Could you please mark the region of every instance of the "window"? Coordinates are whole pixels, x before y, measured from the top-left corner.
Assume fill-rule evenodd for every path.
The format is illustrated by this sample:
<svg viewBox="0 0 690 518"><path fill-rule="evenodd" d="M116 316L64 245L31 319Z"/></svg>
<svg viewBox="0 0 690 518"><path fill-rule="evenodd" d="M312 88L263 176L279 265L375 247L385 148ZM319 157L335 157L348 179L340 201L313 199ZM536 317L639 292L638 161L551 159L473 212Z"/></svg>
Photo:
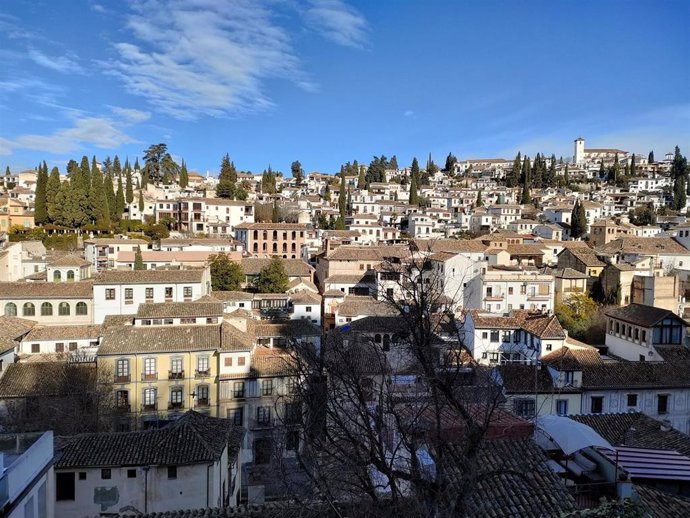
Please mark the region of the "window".
<svg viewBox="0 0 690 518"><path fill-rule="evenodd" d="M116 375L118 379L129 378L129 359L118 359L116 363Z"/></svg>
<svg viewBox="0 0 690 518"><path fill-rule="evenodd" d="M191 298L192 296L192 287L184 287L183 290L183 294L184 298Z"/></svg>
<svg viewBox="0 0 690 518"><path fill-rule="evenodd" d="M668 411L668 399L670 397L666 394L661 394L657 396L657 410L658 414L666 414Z"/></svg>
<svg viewBox="0 0 690 518"><path fill-rule="evenodd" d="M87 473L85 472L79 472L79 480L87 480Z"/></svg>
<svg viewBox="0 0 690 518"><path fill-rule="evenodd" d="M268 379L270 380L262 380L261 384L262 392L262 396L269 396L273 394L273 380Z"/></svg>
<svg viewBox="0 0 690 518"><path fill-rule="evenodd" d="M16 304L10 302L5 305L4 315L7 316L17 316L17 308Z"/></svg>
<svg viewBox="0 0 690 518"><path fill-rule="evenodd" d="M498 343L499 341L499 331L495 330L496 331L491 331L490 336L491 334L490 341L493 343Z"/></svg>
<svg viewBox="0 0 690 518"><path fill-rule="evenodd" d="M182 388L173 388L170 392L170 406L173 408L182 408L182 403L183 393Z"/></svg>
<svg viewBox="0 0 690 518"><path fill-rule="evenodd" d="M56 481L56 501L75 501L75 475L72 471L67 473L55 473Z"/></svg>
<svg viewBox="0 0 690 518"><path fill-rule="evenodd" d="M35 307L33 303L28 302L23 305L23 316L35 316Z"/></svg>
<svg viewBox="0 0 690 518"><path fill-rule="evenodd" d="M41 306L41 316L52 316L53 314L53 308L52 304L48 302L44 302Z"/></svg>
<svg viewBox="0 0 690 518"><path fill-rule="evenodd" d="M647 339L646 334L646 330L642 330L641 333L641 342L645 343Z"/></svg>
<svg viewBox="0 0 690 518"><path fill-rule="evenodd" d="M201 356L197 357L197 370L199 374L208 374L209 370L209 357L207 356Z"/></svg>
<svg viewBox="0 0 690 518"><path fill-rule="evenodd" d="M245 366L245 364L246 358L244 356L240 356L239 358L238 356L238 366Z"/></svg>
<svg viewBox="0 0 690 518"><path fill-rule="evenodd" d="M116 393L116 405L118 409L125 410L129 410L129 398L127 390L117 390Z"/></svg>
<svg viewBox="0 0 690 518"><path fill-rule="evenodd" d="M129 304L133 303L133 288L125 288L124 293L125 304Z"/></svg>
<svg viewBox="0 0 690 518"><path fill-rule="evenodd" d="M112 479L111 478L111 469L109 468L103 468L105 469L101 469L101 479L106 480Z"/></svg>
<svg viewBox="0 0 690 518"><path fill-rule="evenodd" d="M61 272L58 270L54 270L53 275L53 281L56 282L60 282L61 280Z"/></svg>
<svg viewBox="0 0 690 518"><path fill-rule="evenodd" d="M209 405L209 385L198 385L196 389L196 393L197 397L196 399L198 405Z"/></svg>
<svg viewBox="0 0 690 518"><path fill-rule="evenodd" d="M55 345L55 349L57 353L61 353L64 352L65 348L64 347L64 343L60 342L57 342Z"/></svg>
<svg viewBox="0 0 690 518"><path fill-rule="evenodd" d="M563 416L568 414L568 400L557 400L556 403L556 407L557 415L559 415Z"/></svg>
<svg viewBox="0 0 690 518"><path fill-rule="evenodd" d="M245 396L245 383L243 382L235 382L233 386L233 397L236 398L244 398Z"/></svg>
<svg viewBox="0 0 690 518"><path fill-rule="evenodd" d="M155 388L148 388L144 390L144 405L145 409L155 409L157 397L156 390Z"/></svg>
<svg viewBox="0 0 690 518"><path fill-rule="evenodd" d="M564 384L567 385L574 385L574 371L564 371Z"/></svg>
<svg viewBox="0 0 690 518"><path fill-rule="evenodd" d="M630 407L636 407L637 405L638 399L638 395L636 394L628 394L627 397L627 406Z"/></svg>
<svg viewBox="0 0 690 518"><path fill-rule="evenodd" d="M230 415L229 416L235 426L242 426L243 424L243 409L241 408L236 408L238 409L233 409L228 411Z"/></svg>
<svg viewBox="0 0 690 518"><path fill-rule="evenodd" d="M40 353L40 344L31 344L31 352L34 353Z"/></svg>
<svg viewBox="0 0 690 518"><path fill-rule="evenodd" d="M88 308L86 303L84 302L78 302L76 306L76 315L84 316L88 314Z"/></svg>
<svg viewBox="0 0 690 518"><path fill-rule="evenodd" d="M105 299L108 300L115 300L115 291L117 291L113 288L109 288L105 289Z"/></svg>
<svg viewBox="0 0 690 518"><path fill-rule="evenodd" d="M513 295L514 288L512 287L508 287L508 293L509 295Z"/></svg>
<svg viewBox="0 0 690 518"><path fill-rule="evenodd" d="M603 397L601 396L595 396L591 397L591 408L590 412L594 414L597 414L602 413L603 409Z"/></svg>
<svg viewBox="0 0 690 518"><path fill-rule="evenodd" d="M183 362L182 358L172 358L171 361L171 374L175 375L179 375L182 374L183 370Z"/></svg>
<svg viewBox="0 0 690 518"><path fill-rule="evenodd" d="M67 278L68 282L73 282L75 279L75 274L73 270L68 270L67 274Z"/></svg>
<svg viewBox="0 0 690 518"><path fill-rule="evenodd" d="M152 287L149 287L145 288L145 297L147 301L152 301L154 297L154 290Z"/></svg>
<svg viewBox="0 0 690 518"><path fill-rule="evenodd" d="M231 357L225 357L224 360L224 366L227 367L232 367L233 365L233 358Z"/></svg>
<svg viewBox="0 0 690 518"><path fill-rule="evenodd" d="M535 400L531 398L521 398L513 400L513 409L516 414L521 417L526 418L533 418L535 414Z"/></svg>
<svg viewBox="0 0 690 518"><path fill-rule="evenodd" d="M127 472L127 478L136 478L136 469L128 469Z"/></svg>
<svg viewBox="0 0 690 518"><path fill-rule="evenodd" d="M165 287L165 299L167 300L171 300L173 297L173 288L171 287Z"/></svg>
<svg viewBox="0 0 690 518"><path fill-rule="evenodd" d="M65 302L61 302L58 307L58 315L61 316L69 316L70 314L70 307L69 303Z"/></svg>
<svg viewBox="0 0 690 518"><path fill-rule="evenodd" d="M257 424L260 426L265 426L270 425L271 417L271 408L268 406L257 407Z"/></svg>
<svg viewBox="0 0 690 518"><path fill-rule="evenodd" d="M286 388L288 393L290 394L294 394L298 392L299 384L298 386L298 381L294 378L289 378L286 383Z"/></svg>
<svg viewBox="0 0 690 518"><path fill-rule="evenodd" d="M304 311L308 313L312 311L312 307L310 306L306 306Z"/></svg>
<svg viewBox="0 0 690 518"><path fill-rule="evenodd" d="M178 479L177 478L177 466L168 466L167 471L169 481L170 480Z"/></svg>

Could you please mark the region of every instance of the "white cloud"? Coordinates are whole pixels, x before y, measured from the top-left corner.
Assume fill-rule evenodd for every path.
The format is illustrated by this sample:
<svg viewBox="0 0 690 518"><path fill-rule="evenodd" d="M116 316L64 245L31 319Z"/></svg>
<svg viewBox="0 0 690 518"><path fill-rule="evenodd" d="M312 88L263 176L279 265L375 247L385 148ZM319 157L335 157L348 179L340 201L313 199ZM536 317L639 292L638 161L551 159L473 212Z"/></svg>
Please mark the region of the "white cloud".
<svg viewBox="0 0 690 518"><path fill-rule="evenodd" d="M414 111L412 110L407 110L402 114L406 117L412 117L414 115Z"/></svg>
<svg viewBox="0 0 690 518"><path fill-rule="evenodd" d="M325 37L341 45L358 48L362 48L366 42L368 26L365 18L355 9L347 5L340 0L309 0L310 6L305 13L305 19L308 25Z"/></svg>
<svg viewBox="0 0 690 518"><path fill-rule="evenodd" d="M136 109L130 108L125 108L114 106L109 106L114 114L120 117L125 121L131 123L140 123L150 119L151 115L150 112L141 111Z"/></svg>
<svg viewBox="0 0 690 518"><path fill-rule="evenodd" d="M288 30L278 25L270 11L258 0L151 0L134 5L127 24L133 42L121 42L113 45L119 57L105 64L107 72L118 77L129 92L146 98L161 111L179 119L191 120L203 115L224 116L266 109L273 104L265 92L265 80L278 78L288 80L307 90L314 86L301 69L299 60L294 51Z"/></svg>
<svg viewBox="0 0 690 518"><path fill-rule="evenodd" d="M29 58L37 64L46 68L63 73L83 73L83 69L75 60L72 56L65 55L63 56L49 56L39 50L33 49L29 49L28 54Z"/></svg>

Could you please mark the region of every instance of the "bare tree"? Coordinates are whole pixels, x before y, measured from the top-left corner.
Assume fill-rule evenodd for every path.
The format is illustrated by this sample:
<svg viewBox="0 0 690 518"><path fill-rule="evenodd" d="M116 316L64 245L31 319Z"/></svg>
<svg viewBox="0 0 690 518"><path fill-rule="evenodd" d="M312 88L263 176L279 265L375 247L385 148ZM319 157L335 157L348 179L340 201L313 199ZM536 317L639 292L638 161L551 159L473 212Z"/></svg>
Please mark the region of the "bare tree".
<svg viewBox="0 0 690 518"><path fill-rule="evenodd" d="M396 289L380 289L379 299L385 301L385 316L364 318L330 332L319 350L293 339L292 348L293 376L300 381L294 398L302 402L303 445L296 454L304 475L303 481L282 477L294 499L306 494L328 503L334 512L342 502L358 501L361 514L377 509L377 516L463 516L469 513L470 497L481 482L501 473L482 464L482 454L488 432L501 413L502 392L487 370L475 364L464 346L462 328L443 289L440 273L429 266L429 250L412 252L409 258L385 260L380 268L388 282L395 278ZM296 487L299 483L307 484L310 488Z"/></svg>

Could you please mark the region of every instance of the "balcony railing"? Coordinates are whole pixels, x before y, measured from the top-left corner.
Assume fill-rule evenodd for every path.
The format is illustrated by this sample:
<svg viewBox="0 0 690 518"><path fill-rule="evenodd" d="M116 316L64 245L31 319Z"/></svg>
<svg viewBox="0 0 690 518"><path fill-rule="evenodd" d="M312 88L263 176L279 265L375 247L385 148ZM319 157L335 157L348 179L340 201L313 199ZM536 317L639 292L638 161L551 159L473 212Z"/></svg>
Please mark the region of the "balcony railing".
<svg viewBox="0 0 690 518"><path fill-rule="evenodd" d="M131 380L130 375L128 374L124 375L116 375L115 378L115 383L129 383Z"/></svg>
<svg viewBox="0 0 690 518"><path fill-rule="evenodd" d="M142 375L142 381L157 381L158 379L158 373L156 372L157 373L152 373L148 374L144 373Z"/></svg>
<svg viewBox="0 0 690 518"><path fill-rule="evenodd" d="M211 404L210 403L208 398L198 398L196 401L196 406L199 407L207 407Z"/></svg>
<svg viewBox="0 0 690 518"><path fill-rule="evenodd" d="M157 404L155 403L151 404L143 404L142 407L142 411L146 412L149 411L156 411L157 409Z"/></svg>
<svg viewBox="0 0 690 518"><path fill-rule="evenodd" d="M168 405L168 410L179 410L184 409L184 403L182 402L169 402Z"/></svg>
<svg viewBox="0 0 690 518"><path fill-rule="evenodd" d="M210 376L210 370L206 369L208 370L195 370L195 378L205 378Z"/></svg>
<svg viewBox="0 0 690 518"><path fill-rule="evenodd" d="M169 371L168 374L168 379L171 380L175 380L184 379L184 370L180 371Z"/></svg>
<svg viewBox="0 0 690 518"><path fill-rule="evenodd" d="M116 408L116 411L122 413L129 413L131 410L131 405L127 403L128 404L118 404Z"/></svg>

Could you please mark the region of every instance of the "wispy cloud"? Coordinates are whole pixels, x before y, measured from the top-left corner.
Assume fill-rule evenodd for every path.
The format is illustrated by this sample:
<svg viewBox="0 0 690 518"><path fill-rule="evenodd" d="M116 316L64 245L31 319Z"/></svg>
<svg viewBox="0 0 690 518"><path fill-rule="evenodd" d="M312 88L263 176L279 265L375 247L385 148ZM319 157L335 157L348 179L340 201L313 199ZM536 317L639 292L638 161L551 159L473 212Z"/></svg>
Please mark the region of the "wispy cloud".
<svg viewBox="0 0 690 518"><path fill-rule="evenodd" d="M111 107L112 113L118 117L87 115L73 118L69 127L61 128L49 134L26 134L18 136L11 140L0 136L0 155L8 155L19 149L34 150L58 155L71 153L88 146L93 146L104 149L113 149L125 144L137 143L139 141L125 133L124 129L136 123L148 119L148 114L139 110L116 107Z"/></svg>
<svg viewBox="0 0 690 518"><path fill-rule="evenodd" d="M339 0L309 0L310 5L305 12L305 20L310 27L325 37L341 45L357 48L363 48L367 40L368 25L364 16L352 7Z"/></svg>
<svg viewBox="0 0 690 518"><path fill-rule="evenodd" d="M407 110L402 114L406 117L411 117L413 116L415 112L412 110Z"/></svg>
<svg viewBox="0 0 690 518"><path fill-rule="evenodd" d="M133 6L127 25L134 42L122 42L114 45L119 58L104 64L107 71L120 79L130 93L143 96L159 110L176 118L190 120L204 115L225 116L266 109L273 104L265 92L265 80L278 78L288 80L303 88L312 88L313 84L301 69L300 62L293 48L288 30L278 24L270 10L257 0L151 0Z"/></svg>
<svg viewBox="0 0 690 518"><path fill-rule="evenodd" d="M49 56L43 52L36 49L30 49L28 53L29 58L35 63L46 68L63 73L83 73L83 69L77 62L74 56L67 55L59 56Z"/></svg>

